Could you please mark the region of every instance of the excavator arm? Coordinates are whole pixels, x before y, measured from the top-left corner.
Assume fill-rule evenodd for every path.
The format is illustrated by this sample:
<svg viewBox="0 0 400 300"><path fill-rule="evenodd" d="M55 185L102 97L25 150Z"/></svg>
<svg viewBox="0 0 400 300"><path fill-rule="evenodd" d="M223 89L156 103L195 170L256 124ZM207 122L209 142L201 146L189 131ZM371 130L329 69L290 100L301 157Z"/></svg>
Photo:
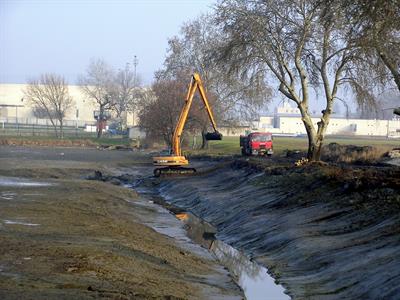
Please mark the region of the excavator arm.
<svg viewBox="0 0 400 300"><path fill-rule="evenodd" d="M170 156L165 156L153 157L153 164L157 166L163 166L166 168L158 168L154 170L154 175L158 177L162 174L177 173L181 174L195 172L195 169L188 169L180 166L188 165L188 160L182 155L181 144L181 136L188 117L195 93L198 90L204 105L213 128L214 132L206 134L205 138L208 140L221 140L223 135L218 132L215 120L210 106L199 74L195 72L192 76L185 102L174 131L172 142L172 152Z"/></svg>
<svg viewBox="0 0 400 300"><path fill-rule="evenodd" d="M181 136L191 107L196 90L198 90L213 128L215 133L209 133L205 136L210 140L221 140L222 136L217 130L217 126L210 106L199 74L198 73L194 73L191 80L183 109L182 110L176 126L174 132L172 144L172 153L177 156L182 156L181 147Z"/></svg>

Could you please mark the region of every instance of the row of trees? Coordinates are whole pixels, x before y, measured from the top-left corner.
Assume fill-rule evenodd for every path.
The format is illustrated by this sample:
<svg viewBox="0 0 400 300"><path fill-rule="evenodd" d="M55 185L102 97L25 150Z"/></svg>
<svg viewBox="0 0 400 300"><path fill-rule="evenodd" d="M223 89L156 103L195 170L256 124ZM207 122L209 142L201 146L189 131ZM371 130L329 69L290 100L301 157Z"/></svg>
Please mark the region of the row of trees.
<svg viewBox="0 0 400 300"><path fill-rule="evenodd" d="M136 108L141 91L138 87L139 81L128 63L124 69L116 71L103 60L93 60L89 65L85 74L79 77L78 83L82 92L88 100L94 102L98 108L98 114L101 118L109 111L113 111L119 121L122 128L126 125L126 113L133 112ZM66 114L74 107L74 102L68 91L68 85L66 81L62 76L55 74L43 74L37 79L30 80L24 92L25 97L31 105L35 114L39 117L48 118L53 126L57 137L63 138L63 125ZM99 126L97 134L99 138L102 134L102 129Z"/></svg>
<svg viewBox="0 0 400 300"><path fill-rule="evenodd" d="M204 15L184 25L180 37L174 37L169 40L169 51L162 70L156 73L157 82L179 80L184 72L188 79L191 72L196 71L201 74L209 93L215 96L214 107L218 118L227 121L235 121L255 117L257 112L271 97L274 92L291 101L299 108L309 141L308 156L309 160L319 160L326 130L336 101L349 102L339 98L339 91L351 89L360 107L368 108L377 107L377 95L389 86L396 87L400 93L400 51L400 9L399 0L373 0L369 1L357 0L333 0L327 1L313 0L223 0L216 4L213 15ZM310 92L315 92L325 103L317 127L313 124L310 112ZM162 103L155 102L154 107L161 107ZM148 117L144 114L142 120Z"/></svg>

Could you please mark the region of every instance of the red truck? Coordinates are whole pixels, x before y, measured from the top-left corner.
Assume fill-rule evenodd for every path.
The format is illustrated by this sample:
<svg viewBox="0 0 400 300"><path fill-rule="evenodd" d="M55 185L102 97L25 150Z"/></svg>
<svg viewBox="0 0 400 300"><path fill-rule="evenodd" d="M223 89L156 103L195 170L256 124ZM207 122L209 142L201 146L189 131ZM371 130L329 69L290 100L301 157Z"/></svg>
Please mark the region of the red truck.
<svg viewBox="0 0 400 300"><path fill-rule="evenodd" d="M240 144L242 155L266 155L271 156L273 153L273 141L272 134L268 132L253 132L247 135L240 135Z"/></svg>

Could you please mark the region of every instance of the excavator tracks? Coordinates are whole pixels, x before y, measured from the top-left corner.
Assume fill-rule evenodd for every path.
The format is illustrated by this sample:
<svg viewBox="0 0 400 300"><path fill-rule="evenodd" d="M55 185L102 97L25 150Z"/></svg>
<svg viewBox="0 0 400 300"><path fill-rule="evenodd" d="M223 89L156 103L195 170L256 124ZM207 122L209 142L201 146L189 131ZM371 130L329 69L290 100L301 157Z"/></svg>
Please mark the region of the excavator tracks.
<svg viewBox="0 0 400 300"><path fill-rule="evenodd" d="M166 167L162 168L158 168L154 169L153 173L155 177L175 176L184 175L188 175L196 173L196 169L195 168L175 167Z"/></svg>

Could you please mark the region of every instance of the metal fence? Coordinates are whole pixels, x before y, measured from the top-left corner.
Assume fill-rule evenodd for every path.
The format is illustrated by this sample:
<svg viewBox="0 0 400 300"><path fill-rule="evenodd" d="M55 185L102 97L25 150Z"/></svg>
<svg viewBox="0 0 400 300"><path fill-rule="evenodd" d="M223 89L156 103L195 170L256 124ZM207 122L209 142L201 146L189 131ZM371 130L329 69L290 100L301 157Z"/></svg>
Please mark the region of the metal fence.
<svg viewBox="0 0 400 300"><path fill-rule="evenodd" d="M49 119L23 118L0 118L0 136L33 136L56 137L56 133L52 124ZM96 136L95 127L95 122L89 122L69 120L65 120L63 128L63 133L65 137L70 137L87 138ZM58 125L58 121L56 124Z"/></svg>

